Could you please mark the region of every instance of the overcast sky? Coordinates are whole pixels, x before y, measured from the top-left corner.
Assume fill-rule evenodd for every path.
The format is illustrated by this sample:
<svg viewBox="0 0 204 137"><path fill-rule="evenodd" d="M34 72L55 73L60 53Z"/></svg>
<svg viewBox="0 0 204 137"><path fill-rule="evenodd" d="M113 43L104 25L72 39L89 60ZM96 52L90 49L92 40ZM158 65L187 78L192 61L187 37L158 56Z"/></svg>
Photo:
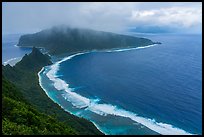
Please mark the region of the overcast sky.
<svg viewBox="0 0 204 137"><path fill-rule="evenodd" d="M114 32L125 32L129 27L146 26L156 26L170 28L178 31L176 32L189 33L202 33L202 3L200 2L188 3L170 2L152 2L154 3L146 2L145 3L139 2L126 2L128 3L120 2L114 3L88 2L84 3L80 2L75 3L68 2L64 3L60 2L59 3L55 2L53 3L49 2L41 3L43 2L38 3L12 2L4 2L2 5L2 28L3 34L20 33L31 33L39 31L43 29L51 27L54 25L66 24L73 27L78 27L89 28L97 30L109 31Z"/></svg>

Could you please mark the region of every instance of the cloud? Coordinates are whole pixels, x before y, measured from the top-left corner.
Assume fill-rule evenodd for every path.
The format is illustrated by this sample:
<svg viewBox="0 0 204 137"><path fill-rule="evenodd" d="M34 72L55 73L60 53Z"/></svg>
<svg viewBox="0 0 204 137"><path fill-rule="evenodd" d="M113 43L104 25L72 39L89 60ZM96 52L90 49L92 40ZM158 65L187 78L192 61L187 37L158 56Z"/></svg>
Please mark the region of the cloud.
<svg viewBox="0 0 204 137"><path fill-rule="evenodd" d="M81 27L107 31L118 32L122 32L126 31L128 27L146 25L152 25L164 27L164 26L185 29L185 31L201 31L200 29L202 25L202 3L190 3L180 2L182 3L174 2L167 3L157 2L152 3L150 2L121 2L123 3L117 2L76 2L59 2L25 3L10 2L8 3L3 3L2 7L2 25L3 33L17 33L19 32L30 33L59 24L66 24L75 27Z"/></svg>
<svg viewBox="0 0 204 137"><path fill-rule="evenodd" d="M202 9L197 8L193 7L171 7L169 8L164 8L153 10L143 10L137 11L139 10L133 10L132 12L132 16L130 17L130 21L132 21L136 23L146 23L146 24L150 22L153 24L166 25L176 25L179 27L187 27L185 28L191 27L195 25L198 25L202 23Z"/></svg>

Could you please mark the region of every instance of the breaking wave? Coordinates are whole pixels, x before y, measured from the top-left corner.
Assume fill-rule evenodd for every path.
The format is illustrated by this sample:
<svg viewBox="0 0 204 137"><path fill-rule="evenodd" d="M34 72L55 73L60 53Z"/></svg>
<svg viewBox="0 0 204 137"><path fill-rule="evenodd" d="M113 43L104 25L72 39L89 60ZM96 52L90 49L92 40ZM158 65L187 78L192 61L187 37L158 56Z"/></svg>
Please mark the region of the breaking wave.
<svg viewBox="0 0 204 137"><path fill-rule="evenodd" d="M12 66L13 66L23 58L19 57L15 57L17 58L12 58L4 62L3 61L3 65L7 65L8 64Z"/></svg>
<svg viewBox="0 0 204 137"><path fill-rule="evenodd" d="M88 110L100 115L104 116L109 115L119 116L129 118L134 121L139 123L156 132L160 134L167 135L186 135L190 134L182 129L175 127L172 125L165 123L158 122L153 119L143 117L136 114L132 112L126 110L115 105L99 103L100 99L90 99L80 95L75 92L70 88L69 89L69 84L64 81L57 76L57 72L59 69L60 62L61 63L70 59L76 56L84 54L89 52L84 52L86 53L79 53L66 57L50 66L50 70L49 70L46 75L52 82L53 80L54 87L58 90L62 90L67 92L63 95L64 98L77 108ZM117 52L130 50L137 49L142 49L151 47L157 45L155 44L153 45L146 46L144 47L140 47L128 49L120 49L108 51L105 52Z"/></svg>

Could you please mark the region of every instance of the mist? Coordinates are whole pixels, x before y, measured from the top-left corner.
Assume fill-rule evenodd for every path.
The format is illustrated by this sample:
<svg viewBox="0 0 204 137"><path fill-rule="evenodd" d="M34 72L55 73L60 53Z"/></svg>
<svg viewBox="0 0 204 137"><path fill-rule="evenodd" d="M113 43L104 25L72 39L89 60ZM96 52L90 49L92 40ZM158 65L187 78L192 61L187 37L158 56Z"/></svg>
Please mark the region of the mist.
<svg viewBox="0 0 204 137"><path fill-rule="evenodd" d="M202 3L200 2L187 3L183 2L163 2L146 3L138 2L130 2L124 3L116 2L118 3L110 2L107 3L97 2L40 2L3 2L2 5L2 34L32 33L58 25L67 25L71 27L81 28L85 28L103 31L113 32L118 33L125 33L131 28L145 27L146 28L152 27L157 28L165 28L172 31L176 33L202 33Z"/></svg>

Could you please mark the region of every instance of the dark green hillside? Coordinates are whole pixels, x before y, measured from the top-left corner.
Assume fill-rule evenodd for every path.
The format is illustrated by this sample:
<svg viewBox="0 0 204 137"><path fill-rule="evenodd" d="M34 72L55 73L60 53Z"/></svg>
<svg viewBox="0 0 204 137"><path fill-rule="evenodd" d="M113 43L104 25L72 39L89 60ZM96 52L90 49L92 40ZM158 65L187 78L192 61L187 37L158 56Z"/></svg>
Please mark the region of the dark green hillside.
<svg viewBox="0 0 204 137"><path fill-rule="evenodd" d="M33 34L24 35L20 37L19 41L18 46L27 47L43 47L47 50L48 50L50 54L55 55L57 55L67 53L80 52L90 50L101 50L119 48L125 48L132 47L145 46L155 43L150 40L145 38L140 38L131 36L116 34L108 32L90 30L88 29L84 29L70 28L66 26L58 26L50 29L40 31L40 32Z"/></svg>
<svg viewBox="0 0 204 137"><path fill-rule="evenodd" d="M68 125L72 128L79 134L85 134L89 135L96 134L103 134L90 122L82 118L79 118L67 112L66 112L59 106L50 99L42 89L39 84L38 77L37 73L41 70L42 67L50 64L51 63L49 60L48 56L42 54L38 49L34 48L31 54L24 56L22 60L14 66L12 67L8 65L6 66L2 66L2 72L4 77L15 85L19 90L19 91L27 102L37 109L40 113L44 113L48 115L55 116L57 120L63 122ZM24 105L26 104L21 104Z"/></svg>
<svg viewBox="0 0 204 137"><path fill-rule="evenodd" d="M55 118L52 116L47 115L42 113L37 110L29 103L25 100L20 91L16 87L2 76L2 134L5 135L56 135L71 135L78 134L76 131L67 124L60 122Z"/></svg>
<svg viewBox="0 0 204 137"><path fill-rule="evenodd" d="M30 52L29 57L26 53L22 60L15 65L16 68L17 66L17 68L25 70L26 68L26 70L30 70L34 71L36 69L42 68L45 64L48 65L52 64L51 60L50 62L50 57L47 55L42 54L37 48L33 47L33 49L31 53Z"/></svg>

